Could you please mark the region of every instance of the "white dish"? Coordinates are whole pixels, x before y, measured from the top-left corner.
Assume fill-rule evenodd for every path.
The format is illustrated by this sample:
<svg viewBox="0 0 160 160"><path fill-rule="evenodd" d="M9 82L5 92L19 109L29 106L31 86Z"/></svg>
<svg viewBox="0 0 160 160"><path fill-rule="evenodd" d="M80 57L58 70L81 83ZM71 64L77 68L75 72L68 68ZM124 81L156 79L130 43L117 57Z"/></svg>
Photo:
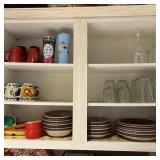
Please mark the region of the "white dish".
<svg viewBox="0 0 160 160"><path fill-rule="evenodd" d="M145 142L149 141L153 141L156 140L156 137L147 138L139 137L134 137L122 134L118 132L117 133L117 134L127 139L135 141L145 141L143 142L147 141Z"/></svg>
<svg viewBox="0 0 160 160"><path fill-rule="evenodd" d="M63 137L68 135L71 134L72 129L71 131L71 129L65 130L55 130L57 131L50 130L46 130L48 129L45 130L48 135L54 137Z"/></svg>

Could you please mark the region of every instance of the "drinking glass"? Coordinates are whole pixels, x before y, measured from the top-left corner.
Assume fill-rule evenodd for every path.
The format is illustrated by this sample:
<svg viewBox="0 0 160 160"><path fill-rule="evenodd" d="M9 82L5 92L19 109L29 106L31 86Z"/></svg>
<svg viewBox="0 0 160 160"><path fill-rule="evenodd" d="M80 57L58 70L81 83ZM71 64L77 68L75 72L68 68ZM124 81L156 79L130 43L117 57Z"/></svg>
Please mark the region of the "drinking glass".
<svg viewBox="0 0 160 160"><path fill-rule="evenodd" d="M137 63L146 63L147 61L147 56L146 52L142 46L140 44L140 33L136 33L136 46L134 56L134 62Z"/></svg>
<svg viewBox="0 0 160 160"><path fill-rule="evenodd" d="M154 101L153 94L153 89L150 77L144 76L145 77L140 77L132 81L132 93L133 99L134 101L139 103L152 102Z"/></svg>
<svg viewBox="0 0 160 160"><path fill-rule="evenodd" d="M124 103L131 102L131 98L129 89L128 84L126 80L119 80L117 83L116 87L117 91L117 102L122 103Z"/></svg>
<svg viewBox="0 0 160 160"><path fill-rule="evenodd" d="M116 101L116 96L115 85L114 80L107 80L104 82L103 97L104 102L111 103L115 103Z"/></svg>

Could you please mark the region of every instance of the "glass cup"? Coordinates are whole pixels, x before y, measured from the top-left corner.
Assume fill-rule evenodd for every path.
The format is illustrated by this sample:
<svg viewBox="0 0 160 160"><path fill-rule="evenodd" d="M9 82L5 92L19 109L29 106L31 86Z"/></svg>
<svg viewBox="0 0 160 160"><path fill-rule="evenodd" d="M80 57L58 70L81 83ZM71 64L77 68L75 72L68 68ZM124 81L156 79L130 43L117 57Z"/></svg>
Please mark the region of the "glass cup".
<svg viewBox="0 0 160 160"><path fill-rule="evenodd" d="M107 80L104 82L103 97L104 102L111 103L115 103L116 101L116 96L115 85L114 80Z"/></svg>
<svg viewBox="0 0 160 160"><path fill-rule="evenodd" d="M126 80L119 80L117 83L116 88L117 98L117 102L122 103L132 102L131 101L130 91L128 85L128 84Z"/></svg>

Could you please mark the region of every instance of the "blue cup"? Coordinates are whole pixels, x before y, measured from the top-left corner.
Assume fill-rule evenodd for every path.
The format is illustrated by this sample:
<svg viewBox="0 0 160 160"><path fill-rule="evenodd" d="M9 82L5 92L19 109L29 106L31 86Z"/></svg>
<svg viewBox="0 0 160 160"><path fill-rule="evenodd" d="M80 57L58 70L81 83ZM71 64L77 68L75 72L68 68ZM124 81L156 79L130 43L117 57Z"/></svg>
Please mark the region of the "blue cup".
<svg viewBox="0 0 160 160"><path fill-rule="evenodd" d="M59 35L58 33L58 38L57 43L58 41L58 48L57 46L58 50L58 63L69 63L69 58L70 52L69 54L70 42L70 38L71 38L70 34L66 33L60 33Z"/></svg>

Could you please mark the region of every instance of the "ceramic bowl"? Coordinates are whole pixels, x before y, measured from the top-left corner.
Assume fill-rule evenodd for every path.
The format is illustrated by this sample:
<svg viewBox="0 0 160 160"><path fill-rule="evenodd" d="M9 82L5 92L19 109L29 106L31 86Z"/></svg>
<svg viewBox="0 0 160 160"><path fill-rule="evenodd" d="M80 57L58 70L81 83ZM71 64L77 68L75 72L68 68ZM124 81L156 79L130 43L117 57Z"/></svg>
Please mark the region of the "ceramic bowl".
<svg viewBox="0 0 160 160"><path fill-rule="evenodd" d="M72 126L62 127L55 127L43 125L43 128L49 130L61 130L72 129Z"/></svg>
<svg viewBox="0 0 160 160"><path fill-rule="evenodd" d="M55 119L65 119L73 117L72 116L72 112L70 111L59 110L57 111L52 111L46 112L43 116L44 118Z"/></svg>
<svg viewBox="0 0 160 160"><path fill-rule="evenodd" d="M54 137L62 137L70 135L72 130L71 129L61 130L49 130L47 129L45 130L48 135Z"/></svg>
<svg viewBox="0 0 160 160"><path fill-rule="evenodd" d="M46 123L61 123L59 124L64 123L62 124L72 123L72 119L71 118L67 119L51 119L43 118L43 122Z"/></svg>
<svg viewBox="0 0 160 160"><path fill-rule="evenodd" d="M54 129L58 128L56 129L61 128L59 129L68 128L72 128L72 124L64 125L53 125L43 124L43 127L46 128L54 128Z"/></svg>
<svg viewBox="0 0 160 160"><path fill-rule="evenodd" d="M66 123L52 123L43 121L43 125L54 126L52 127L56 126L54 127L59 126L63 126L72 125L72 122Z"/></svg>
<svg viewBox="0 0 160 160"><path fill-rule="evenodd" d="M97 132L88 131L89 136L90 134L93 135L99 135L108 134L112 132L110 131L97 131L99 132L95 131Z"/></svg>

